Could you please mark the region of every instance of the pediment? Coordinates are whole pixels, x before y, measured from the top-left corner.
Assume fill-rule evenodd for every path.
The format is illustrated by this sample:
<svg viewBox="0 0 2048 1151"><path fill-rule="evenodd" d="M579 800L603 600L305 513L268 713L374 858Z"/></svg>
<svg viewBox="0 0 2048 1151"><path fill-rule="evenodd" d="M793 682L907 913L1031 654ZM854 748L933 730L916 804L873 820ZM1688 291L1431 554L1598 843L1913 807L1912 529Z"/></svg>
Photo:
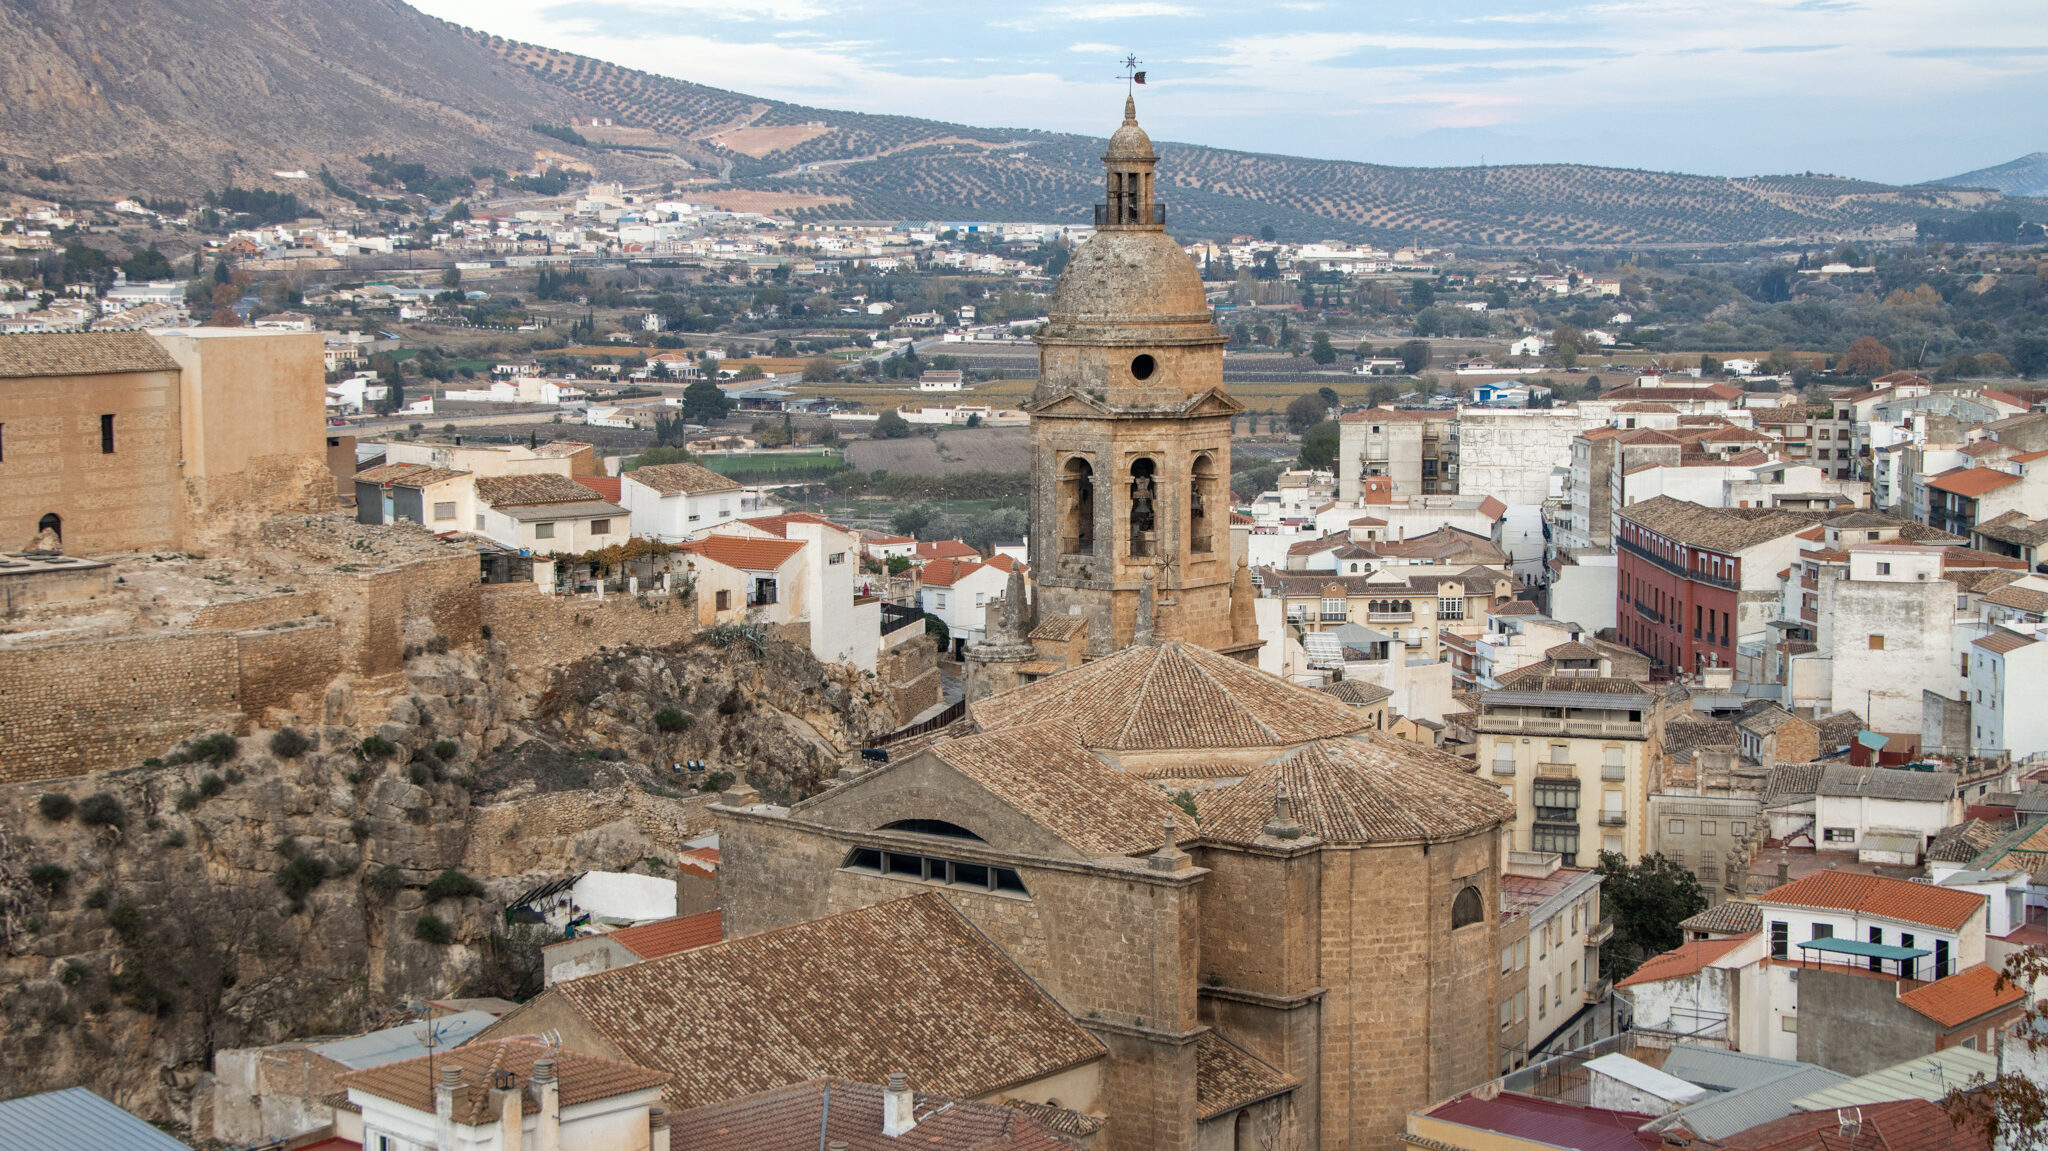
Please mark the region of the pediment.
<svg viewBox="0 0 2048 1151"><path fill-rule="evenodd" d="M1189 400L1182 408L1180 414L1189 417L1240 414L1247 410L1244 405L1219 388L1211 388Z"/></svg>
<svg viewBox="0 0 2048 1151"><path fill-rule="evenodd" d="M1098 417L1110 414L1110 410L1106 404L1071 389L1040 401L1025 404L1022 409L1033 416L1069 416Z"/></svg>
<svg viewBox="0 0 2048 1151"><path fill-rule="evenodd" d="M938 820L967 829L984 841L975 847L994 852L1081 860L1090 854L1072 844L927 748L796 805L791 818L850 832L876 832L903 820Z"/></svg>

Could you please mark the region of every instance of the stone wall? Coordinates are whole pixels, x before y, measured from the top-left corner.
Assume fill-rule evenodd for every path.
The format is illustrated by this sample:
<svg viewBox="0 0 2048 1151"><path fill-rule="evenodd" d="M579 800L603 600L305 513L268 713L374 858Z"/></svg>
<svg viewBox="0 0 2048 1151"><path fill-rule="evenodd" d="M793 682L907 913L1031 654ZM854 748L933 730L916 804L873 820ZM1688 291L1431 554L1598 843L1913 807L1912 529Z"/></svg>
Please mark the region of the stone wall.
<svg viewBox="0 0 2048 1151"><path fill-rule="evenodd" d="M341 670L338 628L329 620L315 620L295 625L243 632L235 636L241 711L260 723L270 707L289 707L296 695L319 695Z"/></svg>
<svg viewBox="0 0 2048 1151"><path fill-rule="evenodd" d="M907 626L883 639L884 646L877 658L876 677L886 696L887 708L898 724L908 724L915 716L939 703L942 688L936 645L928 639L924 627Z"/></svg>
<svg viewBox="0 0 2048 1151"><path fill-rule="evenodd" d="M1585 430L1603 422L1572 409L1525 411L1484 411L1465 409L1460 414L1460 469L1458 491L1470 494L1491 494L1511 505L1539 505L1548 497L1553 471L1570 466L1572 441Z"/></svg>
<svg viewBox="0 0 2048 1151"><path fill-rule="evenodd" d="M219 629L248 629L265 627L317 614L321 611L320 597L310 592L295 592L212 604L202 607L187 625L194 630Z"/></svg>
<svg viewBox="0 0 2048 1151"><path fill-rule="evenodd" d="M694 633L697 625L690 602L670 594L646 593L639 596L613 595L600 601L593 596L568 597L545 594L535 584L484 585L481 590L480 623L490 629L492 640L512 651L535 653L547 662L565 662L595 653L598 648L627 645L662 646L682 641Z"/></svg>
<svg viewBox="0 0 2048 1151"><path fill-rule="evenodd" d="M0 651L0 771L0 781L14 782L61 777L112 766L131 765L161 753L169 741L209 727L236 727L240 718L238 695L241 683L235 636L225 630L68 643Z"/></svg>
<svg viewBox="0 0 2048 1151"><path fill-rule="evenodd" d="M479 640L482 621L480 567L476 556L465 551L439 558L414 562L400 569L405 639L409 644L438 636L457 648L470 645Z"/></svg>

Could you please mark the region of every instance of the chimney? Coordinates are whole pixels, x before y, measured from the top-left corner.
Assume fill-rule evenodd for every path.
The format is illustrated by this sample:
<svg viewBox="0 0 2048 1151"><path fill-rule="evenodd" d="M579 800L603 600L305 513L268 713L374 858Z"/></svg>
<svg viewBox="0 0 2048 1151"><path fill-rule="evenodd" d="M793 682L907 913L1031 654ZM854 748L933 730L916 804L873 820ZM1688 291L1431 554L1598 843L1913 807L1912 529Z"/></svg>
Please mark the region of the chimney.
<svg viewBox="0 0 2048 1151"><path fill-rule="evenodd" d="M904 1074L891 1072L883 1093L883 1133L886 1137L893 1138L906 1134L916 1126L913 1094L908 1087Z"/></svg>
<svg viewBox="0 0 2048 1151"><path fill-rule="evenodd" d="M536 1151L562 1151L559 1083L556 1077L554 1058L538 1058L534 1065L530 1086L534 1093L539 1110L536 1131Z"/></svg>
<svg viewBox="0 0 2048 1151"><path fill-rule="evenodd" d="M1777 862L1777 884L1782 887L1789 882L1789 860L1782 852Z"/></svg>
<svg viewBox="0 0 2048 1151"><path fill-rule="evenodd" d="M671 1151L669 1118L664 1108L656 1106L649 1109L649 1126L650 1130L649 1151Z"/></svg>
<svg viewBox="0 0 2048 1151"><path fill-rule="evenodd" d="M434 1091L435 1109L437 1116L445 1122L451 1119L454 1111L455 1094L463 1089L463 1071L459 1065L448 1065L441 1068L439 1079Z"/></svg>

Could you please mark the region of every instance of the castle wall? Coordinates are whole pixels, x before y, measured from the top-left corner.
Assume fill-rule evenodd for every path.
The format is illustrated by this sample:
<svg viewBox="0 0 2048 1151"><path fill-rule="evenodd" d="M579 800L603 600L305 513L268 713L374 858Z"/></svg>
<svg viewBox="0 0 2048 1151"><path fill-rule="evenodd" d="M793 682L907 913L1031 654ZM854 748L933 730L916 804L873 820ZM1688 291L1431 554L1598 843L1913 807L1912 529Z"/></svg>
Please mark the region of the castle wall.
<svg viewBox="0 0 2048 1151"><path fill-rule="evenodd" d="M319 696L341 669L339 630L331 621L318 620L240 633L235 638L239 704L244 714L260 721L271 707L288 707L296 695Z"/></svg>
<svg viewBox="0 0 2048 1151"><path fill-rule="evenodd" d="M0 550L23 549L37 533L39 521L48 513L61 517L64 550L73 556L179 548L181 519L178 492L179 372L162 371L11 379L0 385L0 422L6 436L0 459ZM102 452L101 415L114 416L114 452Z"/></svg>
<svg viewBox="0 0 2048 1151"><path fill-rule="evenodd" d="M593 596L564 597L547 594L530 583L482 585L478 625L489 628L493 642L505 644L509 651L545 652L549 662L565 662L593 654L599 649L633 645L654 647L680 642L696 632L697 623L691 602L671 594L612 595L600 601Z"/></svg>
<svg viewBox="0 0 2048 1151"><path fill-rule="evenodd" d="M209 728L235 728L240 720L240 675L234 634L224 630L85 641L0 650L0 716L0 781L15 782L62 777L107 767L131 765L161 754L174 739Z"/></svg>

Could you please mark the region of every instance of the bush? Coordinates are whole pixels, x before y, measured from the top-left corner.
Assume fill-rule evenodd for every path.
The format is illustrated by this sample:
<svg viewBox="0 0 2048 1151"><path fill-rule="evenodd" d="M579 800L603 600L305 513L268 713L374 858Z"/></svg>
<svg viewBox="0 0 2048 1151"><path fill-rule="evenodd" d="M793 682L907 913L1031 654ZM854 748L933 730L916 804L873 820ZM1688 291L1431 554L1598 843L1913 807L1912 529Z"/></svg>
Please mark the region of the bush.
<svg viewBox="0 0 2048 1151"><path fill-rule="evenodd" d="M387 864L370 875L366 881L369 891L375 896L381 899L388 899L402 887L404 877L403 872L397 865Z"/></svg>
<svg viewBox="0 0 2048 1151"><path fill-rule="evenodd" d="M76 802L66 793L46 793L38 800L38 810L45 819L54 822L60 822L70 817L76 807Z"/></svg>
<svg viewBox="0 0 2048 1151"><path fill-rule="evenodd" d="M90 973L88 968L84 965L73 961L66 964L60 975L60 982L66 986L73 986L80 982Z"/></svg>
<svg viewBox="0 0 2048 1151"><path fill-rule="evenodd" d="M204 760L217 765L239 756L239 741L229 733L215 732L188 744L185 751L189 761Z"/></svg>
<svg viewBox="0 0 2048 1151"><path fill-rule="evenodd" d="M307 896L328 876L328 866L324 861L308 856L299 856L289 861L275 877L275 882L290 901L294 910L302 910Z"/></svg>
<svg viewBox="0 0 2048 1151"><path fill-rule="evenodd" d="M199 781L198 792L202 797L209 798L222 794L227 788L227 784L221 776L210 772L203 775Z"/></svg>
<svg viewBox="0 0 2048 1151"><path fill-rule="evenodd" d="M90 910L102 910L110 904L110 894L106 888L101 887L88 894L84 901L84 906Z"/></svg>
<svg viewBox="0 0 2048 1151"><path fill-rule="evenodd" d="M408 774L412 783L422 787L430 781L431 775L425 764L421 762L415 762L410 766Z"/></svg>
<svg viewBox="0 0 2048 1151"><path fill-rule="evenodd" d="M693 720L689 715L674 708L662 708L654 714L653 721L657 730L666 733L677 733L689 731Z"/></svg>
<svg viewBox="0 0 2048 1151"><path fill-rule="evenodd" d="M143 914L138 906L132 902L124 901L113 909L108 916L108 923L124 940L133 941L141 935L145 922Z"/></svg>
<svg viewBox="0 0 2048 1151"><path fill-rule="evenodd" d="M384 759L396 753L397 749L395 744L379 736L372 735L364 738L359 745L361 754L368 759Z"/></svg>
<svg viewBox="0 0 2048 1151"><path fill-rule="evenodd" d="M52 894L58 893L67 885L72 874L65 868L55 863L40 863L29 867L28 876L31 882Z"/></svg>
<svg viewBox="0 0 2048 1151"><path fill-rule="evenodd" d="M455 741L447 740L441 740L434 744L432 750L434 755L438 758L445 761L454 759L460 753L460 746Z"/></svg>
<svg viewBox="0 0 2048 1151"><path fill-rule="evenodd" d="M187 840L185 832L181 829L175 829L163 840L164 846L171 848L180 848L186 846Z"/></svg>
<svg viewBox="0 0 2048 1151"><path fill-rule="evenodd" d="M79 820L87 826L108 826L118 828L125 824L125 812L119 800L108 793L97 793L81 801L78 806Z"/></svg>
<svg viewBox="0 0 2048 1151"><path fill-rule="evenodd" d="M269 747L272 753L283 759L297 759L312 748L312 741L295 729L287 727L276 732L269 741Z"/></svg>
<svg viewBox="0 0 2048 1151"><path fill-rule="evenodd" d="M195 810L200 802L200 795L195 791L188 789L180 792L176 798L175 805L177 810L181 812L189 812Z"/></svg>
<svg viewBox="0 0 2048 1151"><path fill-rule="evenodd" d="M485 890L479 882L457 870L449 869L436 876L425 888L425 898L430 902L451 898L466 898L482 896Z"/></svg>
<svg viewBox="0 0 2048 1151"><path fill-rule="evenodd" d="M417 921L414 934L417 939L430 944L445 945L452 943L454 938L453 929L448 923L432 915L424 915Z"/></svg>
<svg viewBox="0 0 2048 1151"><path fill-rule="evenodd" d="M352 820L350 826L351 834L355 842L362 843L370 837L371 827L366 819L359 818Z"/></svg>

